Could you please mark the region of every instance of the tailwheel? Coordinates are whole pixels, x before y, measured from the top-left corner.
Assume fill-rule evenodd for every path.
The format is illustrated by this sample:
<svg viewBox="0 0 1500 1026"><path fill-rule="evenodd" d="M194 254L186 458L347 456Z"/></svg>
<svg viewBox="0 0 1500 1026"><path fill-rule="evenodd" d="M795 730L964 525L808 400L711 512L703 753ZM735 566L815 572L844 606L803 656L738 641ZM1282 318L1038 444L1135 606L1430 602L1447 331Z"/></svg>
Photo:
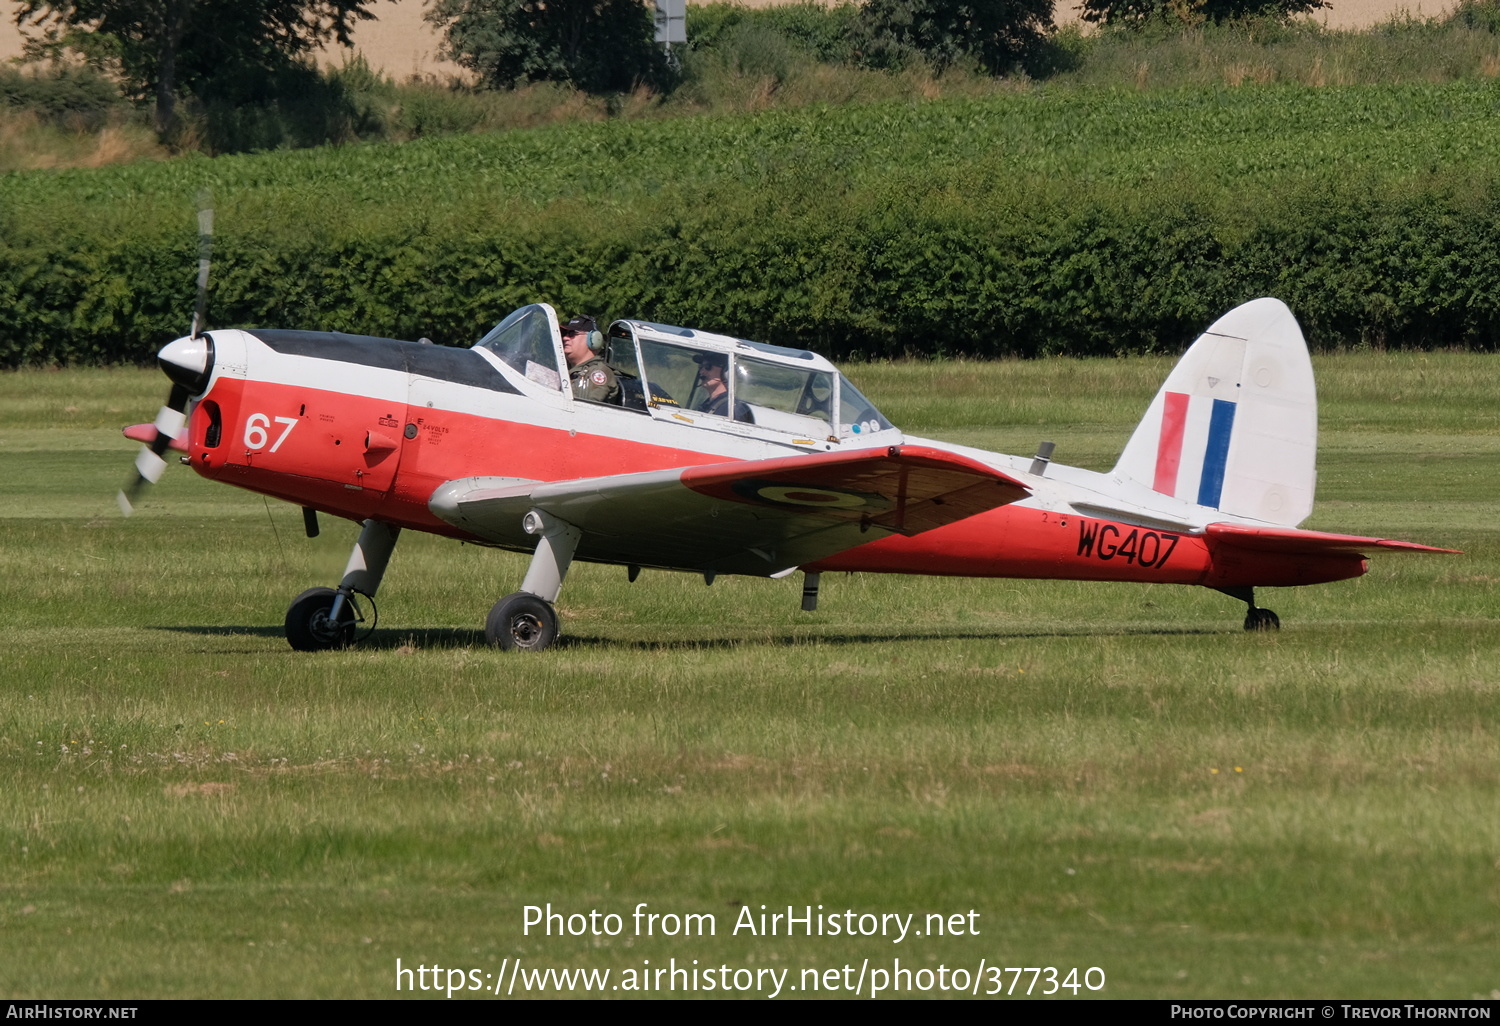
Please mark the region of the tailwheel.
<svg viewBox="0 0 1500 1026"><path fill-rule="evenodd" d="M1255 603L1254 588L1249 586L1232 586L1230 587L1217 587L1213 589L1232 598L1246 603L1247 610L1243 626L1245 631L1276 631L1280 629L1280 621L1276 614L1269 609L1258 607Z"/></svg>
<svg viewBox="0 0 1500 1026"><path fill-rule="evenodd" d="M488 645L504 650L541 651L551 646L559 635L558 618L552 604L528 592L516 592L503 598L494 605L487 619L485 633Z"/></svg>
<svg viewBox="0 0 1500 1026"><path fill-rule="evenodd" d="M1247 612L1244 622L1244 630L1249 631L1275 631L1280 629L1280 620L1274 612L1266 608L1252 607Z"/></svg>

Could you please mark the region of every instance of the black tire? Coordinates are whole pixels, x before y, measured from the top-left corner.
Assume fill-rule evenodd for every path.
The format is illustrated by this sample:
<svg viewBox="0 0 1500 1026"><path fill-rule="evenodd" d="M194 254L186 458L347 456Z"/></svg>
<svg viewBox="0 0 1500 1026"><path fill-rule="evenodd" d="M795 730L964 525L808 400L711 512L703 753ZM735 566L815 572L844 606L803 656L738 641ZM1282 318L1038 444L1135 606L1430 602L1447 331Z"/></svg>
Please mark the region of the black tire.
<svg viewBox="0 0 1500 1026"><path fill-rule="evenodd" d="M1244 630L1249 631L1275 631L1280 629L1280 620L1273 611L1263 608L1253 608L1247 614L1244 623Z"/></svg>
<svg viewBox="0 0 1500 1026"><path fill-rule="evenodd" d="M503 598L494 605L487 619L485 633L488 645L507 651L540 651L552 646L559 634L557 614L551 604L530 593L517 592Z"/></svg>
<svg viewBox="0 0 1500 1026"><path fill-rule="evenodd" d="M327 587L309 588L295 598L289 607L285 618L285 631L288 642L294 650L311 652L348 648L353 642L355 624L352 617L336 625L327 617L332 608L337 591Z"/></svg>

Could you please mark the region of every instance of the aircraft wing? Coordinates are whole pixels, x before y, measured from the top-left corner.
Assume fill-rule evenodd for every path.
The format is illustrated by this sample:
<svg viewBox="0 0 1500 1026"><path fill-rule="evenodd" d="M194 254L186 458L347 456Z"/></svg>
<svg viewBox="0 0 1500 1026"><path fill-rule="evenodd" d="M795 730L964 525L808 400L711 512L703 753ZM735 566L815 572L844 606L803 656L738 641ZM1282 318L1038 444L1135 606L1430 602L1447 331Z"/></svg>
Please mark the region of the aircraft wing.
<svg viewBox="0 0 1500 1026"><path fill-rule="evenodd" d="M1030 492L1022 483L980 462L921 445L734 462L556 482L539 482L500 478L469 478L447 482L436 490L428 506L438 518L481 539L504 547L529 548L535 544L520 527L525 513L537 508L581 530L577 559L719 574L773 575L893 533L913 535L1022 499Z"/></svg>
<svg viewBox="0 0 1500 1026"><path fill-rule="evenodd" d="M1207 525L1203 536L1211 543L1220 542L1251 550L1311 555L1322 554L1363 554L1377 550L1384 552L1411 552L1455 554L1460 551L1402 541L1301 530L1293 528L1262 527L1220 522Z"/></svg>

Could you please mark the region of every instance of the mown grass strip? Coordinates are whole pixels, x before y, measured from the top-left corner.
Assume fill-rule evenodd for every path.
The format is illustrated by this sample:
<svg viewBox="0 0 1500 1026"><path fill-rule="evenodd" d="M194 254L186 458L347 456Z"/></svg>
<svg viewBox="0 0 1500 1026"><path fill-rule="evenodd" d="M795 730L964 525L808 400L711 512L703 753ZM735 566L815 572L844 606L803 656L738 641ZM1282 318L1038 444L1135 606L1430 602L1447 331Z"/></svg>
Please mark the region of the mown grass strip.
<svg viewBox="0 0 1500 1026"><path fill-rule="evenodd" d="M160 400L160 374L116 371L0 375L0 602L8 621L0 640L0 985L11 996L393 996L395 960L492 971L518 954L534 966L640 969L644 960L827 969L847 964L1103 966L1109 996L1477 997L1493 986L1500 635L1495 624L1500 540L1489 513L1497 447L1490 356L1364 354L1318 358L1323 400L1320 506L1312 524L1464 547L1464 557L1378 559L1359 581L1265 593L1287 626L1273 637L1242 634L1239 603L1197 589L861 576L828 578L818 614L797 612L798 583L648 574L631 586L617 568L577 567L561 601L567 643L535 659L508 657L481 647L480 615L522 576L523 560L414 535L403 539L382 592L382 628L363 650L306 657L285 647L278 620L291 595L340 573L353 530L334 524L308 542L296 511L173 470L135 518L120 521L111 501L135 448L100 426L147 417ZM910 429L1018 451L1048 436L1067 460L1107 467L1166 370L1167 360L855 366L853 378ZM979 913L980 935L887 940L731 934L743 906ZM715 937L561 937L521 933L523 905L629 913L643 900L651 911L713 913Z"/></svg>

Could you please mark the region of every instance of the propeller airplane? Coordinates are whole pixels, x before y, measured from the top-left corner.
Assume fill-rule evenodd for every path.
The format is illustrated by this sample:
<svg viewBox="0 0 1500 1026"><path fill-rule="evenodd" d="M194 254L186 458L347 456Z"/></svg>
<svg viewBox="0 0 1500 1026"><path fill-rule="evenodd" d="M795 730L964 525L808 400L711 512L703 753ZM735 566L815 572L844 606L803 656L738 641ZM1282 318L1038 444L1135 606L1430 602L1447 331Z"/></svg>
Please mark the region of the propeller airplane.
<svg viewBox="0 0 1500 1026"><path fill-rule="evenodd" d="M126 514L164 471L169 450L198 474L300 505L309 537L317 534L319 511L363 524L340 583L298 594L285 614L286 637L295 650L346 648L372 630L373 601L401 531L411 529L533 555L519 591L498 600L486 619L486 640L501 649L545 650L559 635L555 603L573 560L622 565L633 582L642 568L777 578L803 571L803 610L816 609L821 574L832 571L1167 583L1210 587L1246 603L1245 630L1278 629L1277 615L1256 605L1254 589L1330 582L1360 576L1374 552L1453 552L1410 542L1299 530L1313 506L1317 420L1312 368L1300 328L1287 306L1272 298L1255 299L1221 317L1188 349L1155 397L1110 473L1053 465L1048 442L1032 457L1011 456L904 435L828 360L814 353L646 321L622 320L586 333L591 370L574 382L556 312L543 302L516 309L468 349L392 339L290 329L202 329L212 212L200 216L199 304L191 333L164 346L157 359L173 386L155 423L125 429L144 446L119 503ZM583 397L611 375L618 384L607 402Z"/></svg>

